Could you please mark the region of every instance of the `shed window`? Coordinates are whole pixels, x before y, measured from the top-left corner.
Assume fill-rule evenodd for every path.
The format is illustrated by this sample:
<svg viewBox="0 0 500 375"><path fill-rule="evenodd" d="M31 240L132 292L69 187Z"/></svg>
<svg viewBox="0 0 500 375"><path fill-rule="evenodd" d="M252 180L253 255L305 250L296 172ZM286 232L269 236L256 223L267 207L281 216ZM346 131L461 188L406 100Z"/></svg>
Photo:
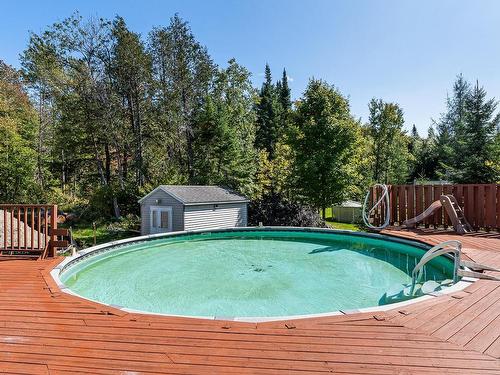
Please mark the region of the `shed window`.
<svg viewBox="0 0 500 375"><path fill-rule="evenodd" d="M156 228L157 226L158 228L157 217L158 217L157 214L157 210L152 210L152 227Z"/></svg>

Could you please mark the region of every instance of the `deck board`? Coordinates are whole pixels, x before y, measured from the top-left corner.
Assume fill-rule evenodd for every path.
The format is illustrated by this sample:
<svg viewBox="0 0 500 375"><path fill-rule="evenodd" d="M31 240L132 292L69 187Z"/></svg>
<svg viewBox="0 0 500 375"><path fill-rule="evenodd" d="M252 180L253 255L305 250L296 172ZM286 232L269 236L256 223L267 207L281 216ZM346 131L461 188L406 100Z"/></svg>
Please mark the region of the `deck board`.
<svg viewBox="0 0 500 375"><path fill-rule="evenodd" d="M0 262L0 373L23 374L114 374L126 372L149 374L292 374L319 373L366 374L420 373L425 374L500 374L500 283L482 280L471 285L464 291L431 299L386 312L358 313L327 317L262 323L249 323L131 314L61 293L49 275L49 271L59 260L27 261L14 260ZM462 237L466 254L472 259L498 267L500 263L500 237L482 235L478 237ZM454 236L449 234L398 232L398 235L434 243Z"/></svg>

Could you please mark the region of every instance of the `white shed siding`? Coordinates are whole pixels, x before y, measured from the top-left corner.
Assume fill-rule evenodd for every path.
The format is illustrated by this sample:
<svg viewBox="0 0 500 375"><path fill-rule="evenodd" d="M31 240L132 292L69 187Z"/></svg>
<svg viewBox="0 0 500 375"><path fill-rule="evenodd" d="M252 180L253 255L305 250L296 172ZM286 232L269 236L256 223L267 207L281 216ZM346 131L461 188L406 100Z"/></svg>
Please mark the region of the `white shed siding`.
<svg viewBox="0 0 500 375"><path fill-rule="evenodd" d="M195 205L191 206L185 206L184 219L185 230L211 229L218 228L241 227L247 225L247 203L231 203L229 204L218 204L218 207L214 207L214 204Z"/></svg>
<svg viewBox="0 0 500 375"><path fill-rule="evenodd" d="M332 206L332 212L333 218L337 221L345 223L362 223L362 208L358 207L352 207Z"/></svg>
<svg viewBox="0 0 500 375"><path fill-rule="evenodd" d="M172 207L172 231L180 231L184 229L184 219L183 204L166 193L162 190L158 190L149 196L141 202L141 234L144 235L150 234L150 206L168 206ZM162 201L159 203L154 202L158 199Z"/></svg>

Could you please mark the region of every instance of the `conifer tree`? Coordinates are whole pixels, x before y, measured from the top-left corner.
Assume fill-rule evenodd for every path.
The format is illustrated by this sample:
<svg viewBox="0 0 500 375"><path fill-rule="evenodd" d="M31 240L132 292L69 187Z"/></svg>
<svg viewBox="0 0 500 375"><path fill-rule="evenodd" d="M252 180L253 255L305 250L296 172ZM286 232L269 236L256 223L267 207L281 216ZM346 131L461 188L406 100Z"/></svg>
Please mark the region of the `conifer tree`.
<svg viewBox="0 0 500 375"><path fill-rule="evenodd" d="M283 72L281 81L279 81L280 85L278 92L280 105L283 110L287 111L291 110L292 106L291 99L291 91L288 84L288 78L287 74L286 69L283 69Z"/></svg>
<svg viewBox="0 0 500 375"><path fill-rule="evenodd" d="M442 114L440 120L437 124L437 147L439 167L438 174L441 178L447 180L452 178L463 167L462 160L465 135L465 123L466 103L470 90L470 86L463 76L458 75L453 87L452 96L447 98L446 104L447 108L446 113Z"/></svg>
<svg viewBox="0 0 500 375"><path fill-rule="evenodd" d="M495 156L495 137L500 121L500 114L495 114L498 103L495 99L486 99L487 91L476 82L476 84L468 96L465 104L466 112L465 116L463 136L457 134L457 142L464 147L462 155L456 155L463 160L463 168L457 169L453 180L460 183L489 183L498 181L500 177L497 173L496 167L500 161Z"/></svg>
<svg viewBox="0 0 500 375"><path fill-rule="evenodd" d="M250 73L233 59L230 59L228 67L217 72L211 92L207 96L201 112L197 120L198 134L193 145L194 151L194 182L201 184L215 184L229 187L251 197L255 194L254 177L256 170L257 155L253 146L255 137L255 113L254 109L255 91L250 82Z"/></svg>
<svg viewBox="0 0 500 375"><path fill-rule="evenodd" d="M291 114L292 108L291 95L291 91L288 84L288 79L287 74L284 68L282 78L277 84L277 91L279 106L279 124L278 137L280 142L284 142L287 135L289 131L291 124Z"/></svg>
<svg viewBox="0 0 500 375"><path fill-rule="evenodd" d="M427 137L420 140L420 145L415 154L415 159L412 172L410 176L410 180L434 180L438 178L437 174L438 162L437 141L434 129L432 126L428 130Z"/></svg>
<svg viewBox="0 0 500 375"><path fill-rule="evenodd" d="M255 142L256 148L266 150L271 160L274 158L275 146L279 135L278 131L279 125L279 108L277 95L275 86L272 82L272 77L270 68L268 64L266 64L265 71L265 80L260 91L260 99L257 108L257 132Z"/></svg>
<svg viewBox="0 0 500 375"><path fill-rule="evenodd" d="M452 96L447 99L447 111L442 115L437 127L438 131L436 152L439 163L438 175L442 178L459 183L483 183L494 182L499 179L495 166L499 161L495 159L494 140L499 122L499 115L495 115L497 103L494 99L486 99L487 93L478 83L472 88L462 75L459 75L454 83Z"/></svg>

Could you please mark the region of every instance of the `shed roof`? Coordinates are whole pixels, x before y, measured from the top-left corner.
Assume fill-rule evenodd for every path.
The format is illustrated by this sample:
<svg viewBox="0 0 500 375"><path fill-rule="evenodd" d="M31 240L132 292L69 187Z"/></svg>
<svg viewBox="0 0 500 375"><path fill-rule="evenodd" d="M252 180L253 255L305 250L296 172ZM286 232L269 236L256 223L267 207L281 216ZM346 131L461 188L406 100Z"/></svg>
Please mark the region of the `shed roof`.
<svg viewBox="0 0 500 375"><path fill-rule="evenodd" d="M139 200L140 203L151 194L159 190L161 190L170 195L177 200L186 205L206 204L213 203L227 203L248 202L247 198L223 187L215 186L182 185L181 185L159 185L158 187L144 197Z"/></svg>
<svg viewBox="0 0 500 375"><path fill-rule="evenodd" d="M343 202L339 204L338 204L334 206L341 207L347 207L358 208L362 207L362 204L359 202L354 201L350 200L347 200Z"/></svg>

